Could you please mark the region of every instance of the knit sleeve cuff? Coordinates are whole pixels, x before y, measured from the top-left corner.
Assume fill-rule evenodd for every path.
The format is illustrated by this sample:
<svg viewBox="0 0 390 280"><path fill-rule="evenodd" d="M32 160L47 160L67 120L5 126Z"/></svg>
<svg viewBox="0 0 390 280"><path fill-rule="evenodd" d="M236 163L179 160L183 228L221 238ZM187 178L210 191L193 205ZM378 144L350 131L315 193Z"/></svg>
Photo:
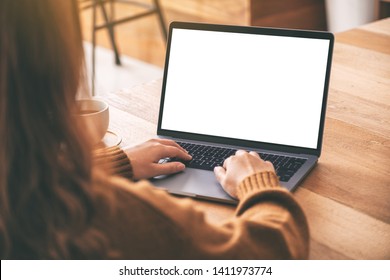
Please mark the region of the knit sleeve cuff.
<svg viewBox="0 0 390 280"><path fill-rule="evenodd" d="M270 202L281 205L286 208L289 204L292 207L296 207L297 204L289 191L281 186L279 182L278 178L274 172L264 172L260 173L256 173L252 175L245 178L240 184L237 190L237 194L240 202L236 210L236 215L238 216L244 213L248 209L252 207L253 205L265 202Z"/></svg>
<svg viewBox="0 0 390 280"><path fill-rule="evenodd" d="M278 178L274 172L263 172L259 173L256 173L245 178L240 184L237 190L237 195L240 200L241 200L255 192L261 191L262 190L276 188L280 188L280 186Z"/></svg>
<svg viewBox="0 0 390 280"><path fill-rule="evenodd" d="M111 174L133 179L133 169L129 158L124 151L117 146L113 146L115 147L103 148L98 149L93 151L93 157L95 165L102 167L106 171Z"/></svg>

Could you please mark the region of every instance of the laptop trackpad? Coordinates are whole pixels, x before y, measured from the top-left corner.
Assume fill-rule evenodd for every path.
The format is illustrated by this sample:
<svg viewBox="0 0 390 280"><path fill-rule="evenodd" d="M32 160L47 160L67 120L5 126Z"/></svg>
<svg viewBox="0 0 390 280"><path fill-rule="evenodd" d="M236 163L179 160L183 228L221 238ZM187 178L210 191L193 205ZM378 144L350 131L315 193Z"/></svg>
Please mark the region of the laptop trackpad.
<svg viewBox="0 0 390 280"><path fill-rule="evenodd" d="M173 194L182 195L191 197L202 198L209 200L221 201L227 203L235 204L238 202L232 198L223 190L221 186L217 181L213 172L209 171L202 170L190 168L186 168L184 171L176 174L165 176L159 176L154 178L150 180L152 184L158 187L166 189L169 192Z"/></svg>

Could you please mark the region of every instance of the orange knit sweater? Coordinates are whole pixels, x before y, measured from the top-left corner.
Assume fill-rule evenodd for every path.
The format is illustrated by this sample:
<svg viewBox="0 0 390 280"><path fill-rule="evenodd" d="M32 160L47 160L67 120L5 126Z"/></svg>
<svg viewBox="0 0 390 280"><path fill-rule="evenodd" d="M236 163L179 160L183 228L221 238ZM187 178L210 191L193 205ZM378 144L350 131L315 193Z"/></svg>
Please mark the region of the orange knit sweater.
<svg viewBox="0 0 390 280"><path fill-rule="evenodd" d="M112 200L113 209L100 208L94 224L108 236L111 249L117 252L120 259L303 259L308 258L309 244L309 232L306 218L301 208L292 195L279 185L278 179L274 173L270 172L256 173L246 178L239 186L238 191L242 198L234 214L228 219L219 224L210 223L205 217L205 213L195 207L191 199L174 197L165 192L154 187L146 180L140 181L136 183L119 176L106 177L98 176L97 183L103 185ZM105 153L98 153L97 161L106 162L106 167L119 174L131 177L131 162L120 148L114 148ZM107 165L107 158L112 162Z"/></svg>

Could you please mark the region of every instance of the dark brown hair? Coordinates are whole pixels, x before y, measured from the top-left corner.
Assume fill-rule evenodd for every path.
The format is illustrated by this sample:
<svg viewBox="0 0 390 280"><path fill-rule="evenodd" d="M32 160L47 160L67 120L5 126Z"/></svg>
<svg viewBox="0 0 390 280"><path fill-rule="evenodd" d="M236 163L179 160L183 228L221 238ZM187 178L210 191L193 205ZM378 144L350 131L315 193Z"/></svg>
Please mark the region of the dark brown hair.
<svg viewBox="0 0 390 280"><path fill-rule="evenodd" d="M83 133L82 125L75 119L75 96L83 81L83 52L77 2L73 0L60 1L56 0L1 0L0 5L0 255L1 259L18 258L94 258L105 257L104 240L101 233L90 225L94 214L95 191L92 187L91 162L90 148Z"/></svg>

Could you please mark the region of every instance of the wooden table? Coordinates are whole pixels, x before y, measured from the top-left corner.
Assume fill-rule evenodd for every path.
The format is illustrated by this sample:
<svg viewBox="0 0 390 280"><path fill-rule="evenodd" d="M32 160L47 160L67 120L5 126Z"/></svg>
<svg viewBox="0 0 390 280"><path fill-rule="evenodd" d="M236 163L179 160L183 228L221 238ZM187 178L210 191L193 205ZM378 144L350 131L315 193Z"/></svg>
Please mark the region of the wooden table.
<svg viewBox="0 0 390 280"><path fill-rule="evenodd" d="M336 40L322 155L317 166L294 193L307 215L311 232L311 259L390 259L390 18L336 35ZM131 145L155 137L161 87L161 81L155 81L150 83L103 97L111 104L111 129L123 136L123 145ZM232 206L194 200L194 204L204 209L212 222L219 223L232 214L234 210Z"/></svg>

